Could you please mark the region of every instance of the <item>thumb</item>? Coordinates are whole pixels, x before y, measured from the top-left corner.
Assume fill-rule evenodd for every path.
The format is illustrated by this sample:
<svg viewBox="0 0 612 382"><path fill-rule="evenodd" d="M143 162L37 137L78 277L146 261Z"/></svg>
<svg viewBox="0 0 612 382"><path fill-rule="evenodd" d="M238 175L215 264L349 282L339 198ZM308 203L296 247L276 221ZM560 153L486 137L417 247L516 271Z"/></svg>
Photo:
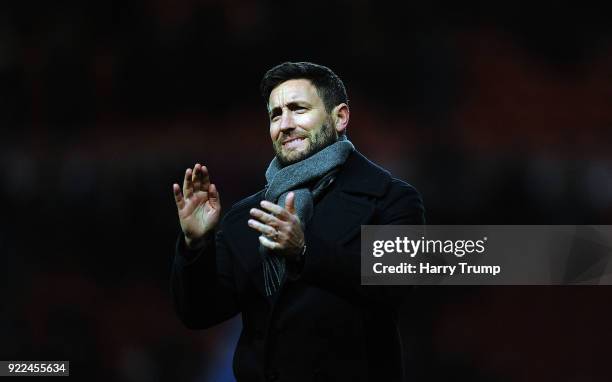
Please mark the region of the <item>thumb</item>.
<svg viewBox="0 0 612 382"><path fill-rule="evenodd" d="M294 214L295 214L295 194L294 192L290 192L287 196L285 202L285 208L289 213Z"/></svg>

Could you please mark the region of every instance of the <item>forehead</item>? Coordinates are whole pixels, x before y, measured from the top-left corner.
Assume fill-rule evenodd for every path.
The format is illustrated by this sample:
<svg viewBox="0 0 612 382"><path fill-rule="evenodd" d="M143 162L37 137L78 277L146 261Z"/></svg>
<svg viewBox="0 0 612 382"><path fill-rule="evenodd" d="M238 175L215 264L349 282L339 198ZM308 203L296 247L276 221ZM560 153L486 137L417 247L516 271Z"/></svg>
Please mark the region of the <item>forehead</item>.
<svg viewBox="0 0 612 382"><path fill-rule="evenodd" d="M318 94L315 86L308 79L293 79L284 82L275 87L270 94L268 103L270 108L283 105L292 102L304 101L313 104L321 103L322 102Z"/></svg>

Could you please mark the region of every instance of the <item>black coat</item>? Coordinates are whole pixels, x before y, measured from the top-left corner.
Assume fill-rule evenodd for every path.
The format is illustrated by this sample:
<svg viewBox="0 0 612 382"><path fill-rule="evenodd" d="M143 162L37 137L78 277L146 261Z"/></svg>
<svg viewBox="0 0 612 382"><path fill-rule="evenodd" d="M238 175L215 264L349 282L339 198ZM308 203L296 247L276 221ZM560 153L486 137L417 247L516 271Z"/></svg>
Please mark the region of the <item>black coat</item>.
<svg viewBox="0 0 612 382"><path fill-rule="evenodd" d="M314 214L306 229L305 236L307 248L302 269L285 281L275 301L264 296L262 265L258 251L258 233L247 225L250 208L258 206L263 196L263 190L235 204L224 217L216 234L216 245L210 245L199 253L189 253L180 234L171 277L172 291L178 315L187 327L194 329L207 328L242 313L243 328L234 357L234 373L239 381L277 380L282 381L393 381L402 379L400 343L395 321L396 308L402 298L401 288L360 285L360 226L381 224L424 224L424 210L420 195L413 187L402 181L392 178L388 172L372 163L359 153L354 151L347 160L335 180L315 206Z"/></svg>

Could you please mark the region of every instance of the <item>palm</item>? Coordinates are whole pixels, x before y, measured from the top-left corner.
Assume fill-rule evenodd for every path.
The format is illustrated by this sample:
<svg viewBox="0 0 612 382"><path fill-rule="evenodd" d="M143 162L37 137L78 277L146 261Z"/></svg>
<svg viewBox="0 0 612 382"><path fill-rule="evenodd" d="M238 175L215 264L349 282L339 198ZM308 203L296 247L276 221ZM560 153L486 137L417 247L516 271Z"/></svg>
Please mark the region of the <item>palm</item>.
<svg viewBox="0 0 612 382"><path fill-rule="evenodd" d="M219 207L213 205L208 197L208 192L202 191L196 191L189 198L185 198L185 204L183 208L179 210L179 220L184 233L189 237L201 237L207 232L215 226L220 214Z"/></svg>
<svg viewBox="0 0 612 382"><path fill-rule="evenodd" d="M178 184L173 184L173 189L181 227L186 239L189 241L199 239L212 230L218 223L221 211L221 206L219 196L217 191L215 185L210 183L207 167L196 164L193 169L187 169L184 179L182 193Z"/></svg>

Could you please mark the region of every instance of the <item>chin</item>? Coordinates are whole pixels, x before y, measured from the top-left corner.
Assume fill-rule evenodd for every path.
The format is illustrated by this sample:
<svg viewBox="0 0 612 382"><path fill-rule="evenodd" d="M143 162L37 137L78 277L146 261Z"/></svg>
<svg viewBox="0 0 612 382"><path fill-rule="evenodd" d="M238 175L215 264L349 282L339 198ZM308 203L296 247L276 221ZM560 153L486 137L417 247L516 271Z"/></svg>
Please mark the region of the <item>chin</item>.
<svg viewBox="0 0 612 382"><path fill-rule="evenodd" d="M277 155L278 158L281 164L285 166L288 165L296 163L310 156L310 153L308 149L304 150L302 150L298 152L292 151L288 153L282 153L282 155Z"/></svg>
<svg viewBox="0 0 612 382"><path fill-rule="evenodd" d="M293 164L307 158L312 154L311 145L309 144L305 147L301 148L298 150L292 149L294 150L286 150L282 149L276 152L276 156L277 156L282 165L287 166L285 165Z"/></svg>
<svg viewBox="0 0 612 382"><path fill-rule="evenodd" d="M279 157L280 162L284 165L288 165L296 163L306 158L306 156L301 154L299 155L294 154L292 155L284 155L281 157Z"/></svg>

